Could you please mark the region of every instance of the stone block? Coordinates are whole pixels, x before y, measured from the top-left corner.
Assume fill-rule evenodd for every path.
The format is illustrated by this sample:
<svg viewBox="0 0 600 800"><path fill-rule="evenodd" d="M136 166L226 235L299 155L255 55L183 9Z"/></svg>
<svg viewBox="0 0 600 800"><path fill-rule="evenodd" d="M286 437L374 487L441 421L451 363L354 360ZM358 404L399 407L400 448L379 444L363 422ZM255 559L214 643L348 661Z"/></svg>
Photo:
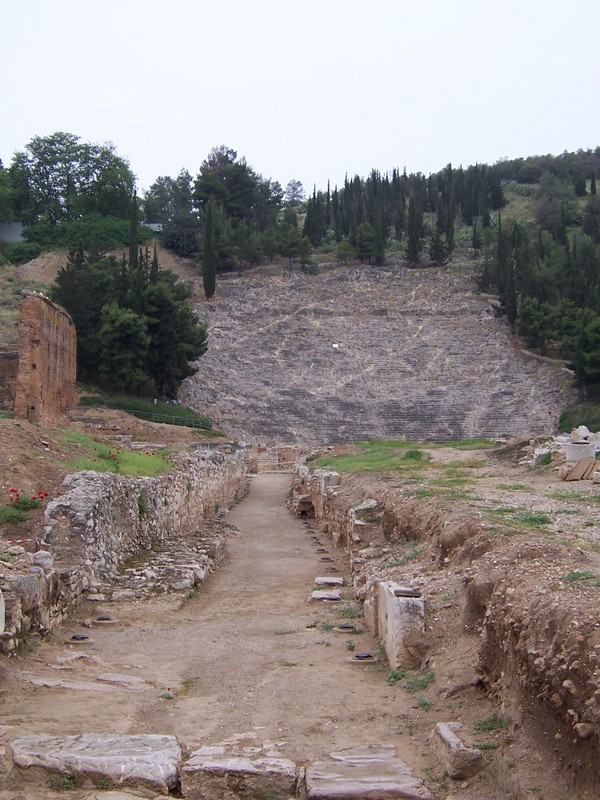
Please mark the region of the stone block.
<svg viewBox="0 0 600 800"><path fill-rule="evenodd" d="M437 723L430 737L430 745L433 752L450 777L456 779L465 779L476 775L486 765L481 750L466 747L448 723Z"/></svg>
<svg viewBox="0 0 600 800"><path fill-rule="evenodd" d="M295 763L287 759L264 757L253 759L241 756L228 756L214 748L201 748L183 765L181 776L182 794L188 800L253 800L260 797L269 797L273 800L286 800L295 794L297 769Z"/></svg>
<svg viewBox="0 0 600 800"><path fill-rule="evenodd" d="M425 609L423 597L406 596L408 593L404 587L392 582L379 582L376 587L377 597L377 634L384 644L387 656L392 669L419 666L424 656L424 623Z"/></svg>
<svg viewBox="0 0 600 800"><path fill-rule="evenodd" d="M432 800L432 796L421 780L415 777L409 766L398 757L395 746L390 744L369 744L347 749L330 754L331 761L321 761L310 764L306 769L305 776L307 800L367 800L371 798L378 800L392 800L396 798L408 800Z"/></svg>
<svg viewBox="0 0 600 800"><path fill-rule="evenodd" d="M158 735L128 735L89 733L73 736L27 735L15 739L10 746L15 765L26 772L29 768L37 768L53 773L79 776L95 781L104 780L111 786L124 786L148 788L165 794L177 784L182 755L179 745L175 737Z"/></svg>
<svg viewBox="0 0 600 800"><path fill-rule="evenodd" d="M311 593L310 600L313 601L341 601L341 594L339 590L316 590Z"/></svg>

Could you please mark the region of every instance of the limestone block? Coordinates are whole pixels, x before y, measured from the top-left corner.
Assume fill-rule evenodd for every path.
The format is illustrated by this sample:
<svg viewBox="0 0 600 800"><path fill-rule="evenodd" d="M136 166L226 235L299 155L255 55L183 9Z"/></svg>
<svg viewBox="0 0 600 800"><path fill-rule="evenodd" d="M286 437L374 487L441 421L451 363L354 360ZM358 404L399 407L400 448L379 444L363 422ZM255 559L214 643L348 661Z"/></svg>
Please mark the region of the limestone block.
<svg viewBox="0 0 600 800"><path fill-rule="evenodd" d="M340 577L315 577L315 585L322 586L343 586L344 583L344 579Z"/></svg>
<svg viewBox="0 0 600 800"><path fill-rule="evenodd" d="M306 769L305 776L307 800L367 800L372 797L381 800L391 800L395 798L404 798L408 800L432 800L432 796L420 779L415 776L409 766L398 757L395 746L390 744L369 744L329 754L333 761L321 761L310 764Z"/></svg>
<svg viewBox="0 0 600 800"><path fill-rule="evenodd" d="M377 633L384 645L389 662L392 669L418 666L424 655L424 618L425 612L424 599L420 597L406 596L407 592L399 585L389 581L377 583Z"/></svg>
<svg viewBox="0 0 600 800"><path fill-rule="evenodd" d="M211 752L214 748L204 748L195 752L183 766L181 776L182 794L189 800L253 800L258 797L269 797L273 800L286 800L295 794L297 768L293 762L287 759L263 757L254 759L240 756L227 756L218 752Z"/></svg>
<svg viewBox="0 0 600 800"><path fill-rule="evenodd" d="M447 723L437 723L430 737L430 745L433 752L451 778L458 779L465 779L476 775L485 765L483 755L480 750L466 747L462 741Z"/></svg>
<svg viewBox="0 0 600 800"><path fill-rule="evenodd" d="M95 781L104 780L113 786L139 786L166 793L176 785L182 757L181 749L175 737L158 735L128 735L89 733L75 736L28 735L15 739L10 746L15 765L24 770L36 767L54 773L81 776Z"/></svg>
<svg viewBox="0 0 600 800"><path fill-rule="evenodd" d="M341 594L339 590L316 590L311 593L310 600L313 601L341 601Z"/></svg>

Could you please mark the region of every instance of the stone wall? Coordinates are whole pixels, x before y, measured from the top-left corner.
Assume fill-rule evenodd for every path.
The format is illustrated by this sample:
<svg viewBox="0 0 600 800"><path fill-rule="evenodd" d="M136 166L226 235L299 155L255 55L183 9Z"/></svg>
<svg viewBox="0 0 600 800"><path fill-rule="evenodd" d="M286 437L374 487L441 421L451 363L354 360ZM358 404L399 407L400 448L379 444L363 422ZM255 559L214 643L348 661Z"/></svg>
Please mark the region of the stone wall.
<svg viewBox="0 0 600 800"><path fill-rule="evenodd" d="M6 608L5 632L0 633L0 652L12 653L29 630L45 634L73 612L82 595L96 589L100 583L115 578L120 567L141 552L195 535L201 526L244 495L247 483L247 462L243 453L229 455L204 452L182 457L173 473L157 478L133 478L89 472L77 473L64 480L68 492L49 503L46 509L43 549L34 554L24 552L24 548L17 547L10 565L0 563L0 575ZM201 570L207 575L223 556L226 547L220 541L218 555L207 555Z"/></svg>
<svg viewBox="0 0 600 800"><path fill-rule="evenodd" d="M8 408L12 409L15 394L18 368L19 361L17 352L0 352L0 408Z"/></svg>
<svg viewBox="0 0 600 800"><path fill-rule="evenodd" d="M44 425L56 424L66 417L68 410L75 402L76 358L76 331L70 316L41 294L27 291L22 304L18 330L19 365L15 390L14 408L15 416Z"/></svg>

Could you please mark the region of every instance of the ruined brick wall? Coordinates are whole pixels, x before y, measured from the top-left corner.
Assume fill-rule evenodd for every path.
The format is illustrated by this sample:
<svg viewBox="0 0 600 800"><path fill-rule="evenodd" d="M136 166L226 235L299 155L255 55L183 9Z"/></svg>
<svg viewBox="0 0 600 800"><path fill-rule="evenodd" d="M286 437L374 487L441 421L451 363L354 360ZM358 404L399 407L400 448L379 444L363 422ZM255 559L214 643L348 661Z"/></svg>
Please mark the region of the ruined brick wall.
<svg viewBox="0 0 600 800"><path fill-rule="evenodd" d="M0 352L0 408L12 409L15 394L18 368L18 352Z"/></svg>
<svg viewBox="0 0 600 800"><path fill-rule="evenodd" d="M25 294L18 326L18 345L19 361L14 404L15 416L44 425L56 424L64 418L75 400L76 360L76 331L70 316L41 294L31 292Z"/></svg>

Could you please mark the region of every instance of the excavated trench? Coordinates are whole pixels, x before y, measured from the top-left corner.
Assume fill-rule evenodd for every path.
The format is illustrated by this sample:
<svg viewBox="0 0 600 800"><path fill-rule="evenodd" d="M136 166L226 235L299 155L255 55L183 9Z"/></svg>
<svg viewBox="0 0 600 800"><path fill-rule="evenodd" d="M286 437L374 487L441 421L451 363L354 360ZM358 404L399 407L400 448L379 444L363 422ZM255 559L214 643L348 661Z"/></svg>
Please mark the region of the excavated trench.
<svg viewBox="0 0 600 800"><path fill-rule="evenodd" d="M31 651L7 662L4 678L3 739L8 744L28 735L155 735L176 737L183 751L171 792L192 798L289 797L301 768L328 781L334 754L363 762L369 758L389 778L388 756L393 749L406 765L396 796L445 798L456 793L464 800L528 797L534 785L545 799L593 797L596 735L579 736L574 725L590 725L590 654L575 664L570 650L581 647L582 636L593 645L593 607L570 637L561 637L573 609L558 606L531 577L539 568L562 576L573 564L560 549L520 541L498 551L476 521L444 525L439 510L424 502L394 508L388 486L380 496L383 550L406 540L429 546L422 559L391 572L394 578L415 583L427 598L424 655L421 667L394 677L377 641L367 630L357 596L382 567L376 551L371 561L363 542L353 548L337 535L361 493L373 496L374 484L342 493L328 508L314 495L314 518L292 517L286 507L290 474L261 474L253 477L249 496L228 513L229 557L197 595L193 590L155 594L139 586L142 563L117 581L117 590L82 605L74 619L43 642L31 642ZM453 779L430 734L436 723L460 723L460 738L483 753L483 768L477 775ZM37 769L11 770L10 747L5 756L0 800L36 800L53 797L61 779ZM73 798L101 798L114 781L88 770L85 785L74 784ZM341 600L308 601L319 577L342 577ZM527 624L533 595L537 596L539 625ZM362 798L356 781L336 796ZM487 732L476 726L494 718L504 721ZM221 779L216 775L218 759L227 761ZM157 797L156 786L145 785L146 796ZM76 645L72 636L89 637Z"/></svg>

